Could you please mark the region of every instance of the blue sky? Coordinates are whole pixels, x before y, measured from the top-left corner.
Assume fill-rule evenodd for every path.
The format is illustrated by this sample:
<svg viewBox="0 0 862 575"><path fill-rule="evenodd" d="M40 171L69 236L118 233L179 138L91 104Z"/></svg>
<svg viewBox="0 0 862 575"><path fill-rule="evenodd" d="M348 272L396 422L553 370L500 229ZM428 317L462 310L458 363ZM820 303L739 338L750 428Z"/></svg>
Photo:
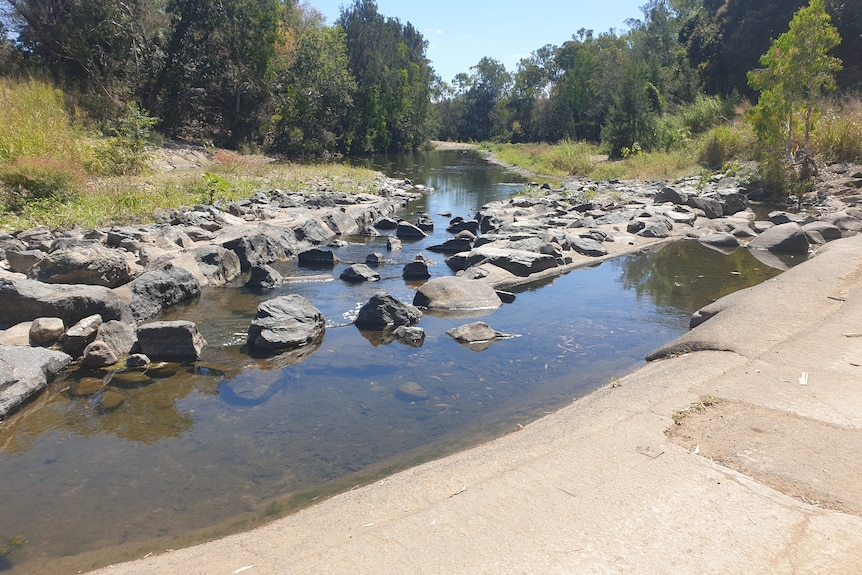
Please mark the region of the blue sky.
<svg viewBox="0 0 862 575"><path fill-rule="evenodd" d="M491 57L503 63L508 71L514 72L518 61L546 44L559 45L568 40L581 28L591 29L596 33L605 32L612 28L620 32L628 30L624 20L642 17L639 7L646 4L646 0L529 0L516 2L505 0L377 0L378 11L386 17L396 17L403 23L410 22L429 42L427 55L438 75L449 83L459 72L466 72L483 57ZM309 4L322 13L330 24L339 17L341 5L351 5L353 0L306 0Z"/></svg>

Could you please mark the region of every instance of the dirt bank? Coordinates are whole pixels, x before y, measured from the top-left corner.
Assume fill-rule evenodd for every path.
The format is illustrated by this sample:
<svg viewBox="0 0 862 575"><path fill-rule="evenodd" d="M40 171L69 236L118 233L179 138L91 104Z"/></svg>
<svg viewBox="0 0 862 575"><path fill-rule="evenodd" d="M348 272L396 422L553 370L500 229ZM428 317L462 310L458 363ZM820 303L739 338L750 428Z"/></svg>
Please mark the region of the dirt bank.
<svg viewBox="0 0 862 575"><path fill-rule="evenodd" d="M700 339L699 351L659 360L560 411L494 442L399 473L385 480L337 496L259 529L179 551L151 550L155 555L95 572L105 575L157 573L376 573L857 573L862 571L862 529L860 481L850 465L862 452L859 430L862 425L862 349L856 336L862 325L862 235L830 243L815 258L734 298L734 303L687 336Z"/></svg>

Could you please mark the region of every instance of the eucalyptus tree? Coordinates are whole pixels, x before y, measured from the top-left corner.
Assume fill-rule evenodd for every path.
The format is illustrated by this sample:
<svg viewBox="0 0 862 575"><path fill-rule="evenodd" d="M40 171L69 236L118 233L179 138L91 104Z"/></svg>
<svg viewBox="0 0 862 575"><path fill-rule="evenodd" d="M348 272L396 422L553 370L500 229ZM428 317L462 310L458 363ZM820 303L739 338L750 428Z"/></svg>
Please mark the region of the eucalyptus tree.
<svg viewBox="0 0 862 575"><path fill-rule="evenodd" d="M353 5L343 8L337 23L344 31L347 45L348 68L355 80L357 87L349 121L348 151L355 153L409 149L417 148L426 140L425 124L429 110L433 71L426 56L427 43L423 37L410 23L402 24L398 19L384 17L373 0L354 0Z"/></svg>

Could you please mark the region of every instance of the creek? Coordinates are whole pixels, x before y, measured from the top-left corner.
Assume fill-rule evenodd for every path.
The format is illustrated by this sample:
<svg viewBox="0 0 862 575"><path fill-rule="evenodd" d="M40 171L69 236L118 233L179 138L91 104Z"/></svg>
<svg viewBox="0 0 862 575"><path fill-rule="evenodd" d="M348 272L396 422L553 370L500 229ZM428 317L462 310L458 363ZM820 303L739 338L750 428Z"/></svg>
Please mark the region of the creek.
<svg viewBox="0 0 862 575"><path fill-rule="evenodd" d="M417 286L401 279L402 267L420 253L431 259L431 277L451 274L442 256L424 250L446 239L447 212L469 218L486 202L508 198L523 188L524 178L457 149L365 160L391 177L404 177L437 189L409 206L406 212L426 211L434 218L436 232L421 242L404 242L404 250L387 253L384 238L349 237L350 245L335 250L342 263L331 269L305 269L289 263L276 266L284 276L334 276L332 281L292 282L264 294L247 291L240 285L206 289L199 301L175 310L162 319L192 319L208 342L200 362L154 369L140 377L109 376L108 386L122 403L115 410L101 410L98 396L71 396L70 391L82 374L60 376L46 394L0 430L0 537L23 536L28 542L0 564L11 573L70 573L208 539L259 524L328 495L508 433L642 366L647 352L687 331L690 313L721 296L780 274L740 249L727 257L691 241L673 242L649 252L625 256L542 283L518 288L515 302L481 318L496 330L517 335L478 353L456 343L445 331L478 318L426 316L419 322L427 336L422 348L380 341L349 323L359 307L381 288L409 303ZM243 347L248 326L260 301L291 293L302 294L327 317L326 335L314 353L296 365L251 358ZM386 255L379 283L351 285L336 278L349 263L362 261L373 251ZM413 402L398 393L398 385L413 381L428 392L429 399Z"/></svg>

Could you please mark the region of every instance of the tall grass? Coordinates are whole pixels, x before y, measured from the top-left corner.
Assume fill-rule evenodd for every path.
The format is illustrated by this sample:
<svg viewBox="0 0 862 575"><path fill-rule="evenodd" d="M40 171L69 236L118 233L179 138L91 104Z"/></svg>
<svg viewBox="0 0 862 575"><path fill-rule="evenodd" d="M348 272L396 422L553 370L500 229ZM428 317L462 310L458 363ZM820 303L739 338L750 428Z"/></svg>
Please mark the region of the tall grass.
<svg viewBox="0 0 862 575"><path fill-rule="evenodd" d="M87 155L82 131L73 126L65 109L62 92L45 83L35 80L19 81L0 77L0 162L11 162L22 157L47 157L82 164Z"/></svg>
<svg viewBox="0 0 862 575"><path fill-rule="evenodd" d="M862 100L856 99L826 106L819 120L817 129L814 133L812 146L816 155L830 161L839 162L862 162Z"/></svg>

